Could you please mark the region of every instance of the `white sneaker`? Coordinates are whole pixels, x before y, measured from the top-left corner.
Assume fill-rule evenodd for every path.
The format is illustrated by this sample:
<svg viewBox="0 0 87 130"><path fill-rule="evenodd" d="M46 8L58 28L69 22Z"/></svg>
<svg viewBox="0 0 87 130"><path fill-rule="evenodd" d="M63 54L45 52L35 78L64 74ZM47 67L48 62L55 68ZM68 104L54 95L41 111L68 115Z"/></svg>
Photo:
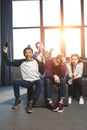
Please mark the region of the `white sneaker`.
<svg viewBox="0 0 87 130"><path fill-rule="evenodd" d="M70 96L68 99L68 104L71 104L72 102L72 98Z"/></svg>
<svg viewBox="0 0 87 130"><path fill-rule="evenodd" d="M80 105L83 105L84 104L84 100L83 97L80 97L79 102Z"/></svg>

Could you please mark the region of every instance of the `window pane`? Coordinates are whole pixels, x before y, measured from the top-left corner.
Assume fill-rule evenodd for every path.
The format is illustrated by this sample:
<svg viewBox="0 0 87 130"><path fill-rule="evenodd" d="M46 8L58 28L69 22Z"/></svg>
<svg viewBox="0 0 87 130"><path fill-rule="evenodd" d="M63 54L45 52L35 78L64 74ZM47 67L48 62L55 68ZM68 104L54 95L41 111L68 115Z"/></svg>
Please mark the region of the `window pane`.
<svg viewBox="0 0 87 130"><path fill-rule="evenodd" d="M43 25L46 26L56 26L60 25L60 0L43 0Z"/></svg>
<svg viewBox="0 0 87 130"><path fill-rule="evenodd" d="M85 28L85 56L87 59L87 28Z"/></svg>
<svg viewBox="0 0 87 130"><path fill-rule="evenodd" d="M40 41L40 29L14 29L13 32L13 41L14 45L13 46L14 50L14 54L13 52L14 59L18 59L23 58L23 49L29 45L31 45L31 46L35 51L36 47L35 49L35 43L38 41Z"/></svg>
<svg viewBox="0 0 87 130"><path fill-rule="evenodd" d="M84 0L84 22L86 26L87 24L87 0Z"/></svg>
<svg viewBox="0 0 87 130"><path fill-rule="evenodd" d="M64 38L66 46L66 56L70 57L72 55L70 54L76 53L80 55L81 57L81 36L80 29L66 29L64 32Z"/></svg>
<svg viewBox="0 0 87 130"><path fill-rule="evenodd" d="M13 3L13 27L20 27L25 26L23 27L32 26L40 26L40 14L39 10L40 10L39 4L39 0L35 1L15 1L11 2Z"/></svg>
<svg viewBox="0 0 87 130"><path fill-rule="evenodd" d="M72 25L70 26L75 25L81 25L81 5L80 0L66 0L62 1L64 2L64 25L67 25L65 26L70 25Z"/></svg>
<svg viewBox="0 0 87 130"><path fill-rule="evenodd" d="M46 29L45 32L45 46L46 50L50 50L48 49L53 48L54 49L52 55L53 57L59 54L60 52L60 30L58 29ZM55 35L54 36L54 34L55 34Z"/></svg>

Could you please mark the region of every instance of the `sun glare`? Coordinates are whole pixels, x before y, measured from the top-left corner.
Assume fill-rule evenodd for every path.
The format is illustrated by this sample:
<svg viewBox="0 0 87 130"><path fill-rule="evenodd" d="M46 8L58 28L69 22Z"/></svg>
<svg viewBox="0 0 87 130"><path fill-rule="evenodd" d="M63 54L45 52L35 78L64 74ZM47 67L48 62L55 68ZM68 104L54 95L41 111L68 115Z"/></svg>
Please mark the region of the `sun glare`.
<svg viewBox="0 0 87 130"><path fill-rule="evenodd" d="M62 34L62 41L65 42L66 46L66 55L69 56L74 53L76 53L80 55L81 55L81 46L79 45L82 45L78 43L81 43L81 38L80 29L67 29L63 31Z"/></svg>

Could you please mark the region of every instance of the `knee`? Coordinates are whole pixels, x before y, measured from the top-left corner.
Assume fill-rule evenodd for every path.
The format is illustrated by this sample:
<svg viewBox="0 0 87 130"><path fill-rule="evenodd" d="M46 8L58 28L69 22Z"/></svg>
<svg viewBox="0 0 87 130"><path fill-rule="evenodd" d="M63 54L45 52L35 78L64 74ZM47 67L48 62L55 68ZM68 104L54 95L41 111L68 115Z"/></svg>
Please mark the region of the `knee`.
<svg viewBox="0 0 87 130"><path fill-rule="evenodd" d="M13 86L18 84L18 80L14 80L13 82Z"/></svg>

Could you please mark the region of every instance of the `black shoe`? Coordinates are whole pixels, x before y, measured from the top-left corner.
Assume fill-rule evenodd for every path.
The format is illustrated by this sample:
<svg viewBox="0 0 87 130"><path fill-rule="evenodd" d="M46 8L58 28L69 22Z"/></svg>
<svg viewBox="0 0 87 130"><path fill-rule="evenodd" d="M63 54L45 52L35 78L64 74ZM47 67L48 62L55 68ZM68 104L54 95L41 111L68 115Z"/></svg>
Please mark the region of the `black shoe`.
<svg viewBox="0 0 87 130"><path fill-rule="evenodd" d="M14 105L13 104L12 109L17 109L21 104L21 103L20 99L16 98Z"/></svg>
<svg viewBox="0 0 87 130"><path fill-rule="evenodd" d="M27 112L28 113L32 113L33 111L32 110L33 102L31 101L29 101L27 105L26 113Z"/></svg>

